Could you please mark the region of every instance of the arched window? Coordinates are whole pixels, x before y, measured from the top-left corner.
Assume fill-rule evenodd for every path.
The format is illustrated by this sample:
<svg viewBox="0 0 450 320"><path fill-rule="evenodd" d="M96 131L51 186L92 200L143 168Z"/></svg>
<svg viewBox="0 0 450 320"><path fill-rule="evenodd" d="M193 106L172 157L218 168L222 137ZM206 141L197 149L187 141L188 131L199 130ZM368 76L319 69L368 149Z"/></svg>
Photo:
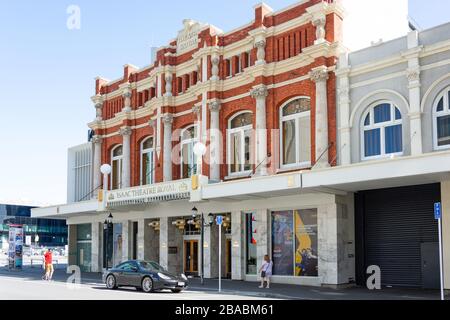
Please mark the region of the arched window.
<svg viewBox="0 0 450 320"><path fill-rule="evenodd" d="M194 147L198 140L197 126L193 125L185 129L181 133L181 178L185 179L189 178L197 173L197 158L194 152Z"/></svg>
<svg viewBox="0 0 450 320"><path fill-rule="evenodd" d="M434 143L435 149L443 149L450 148L450 87L445 90L440 94L436 100L433 110L434 134Z"/></svg>
<svg viewBox="0 0 450 320"><path fill-rule="evenodd" d="M122 185L122 178L123 156L123 149L122 145L119 145L114 148L111 152L111 165L112 169L111 176L111 190L120 189Z"/></svg>
<svg viewBox="0 0 450 320"><path fill-rule="evenodd" d="M251 173L252 168L251 163L252 153L251 149L252 141L253 117L252 112L244 112L238 114L229 120L227 141L228 145L228 153L229 175L238 175L247 173Z"/></svg>
<svg viewBox="0 0 450 320"><path fill-rule="evenodd" d="M141 144L141 185L148 185L154 183L154 141L153 137L146 138Z"/></svg>
<svg viewBox="0 0 450 320"><path fill-rule="evenodd" d="M311 126L310 99L304 97L293 100L280 109L280 125L281 131L280 135L281 151L281 167L284 168L304 166L310 166L311 162Z"/></svg>
<svg viewBox="0 0 450 320"><path fill-rule="evenodd" d="M369 108L362 118L361 132L362 138L362 159L365 160L374 159L391 155L399 155L403 154L402 117L400 110L393 104L389 102L379 102Z"/></svg>

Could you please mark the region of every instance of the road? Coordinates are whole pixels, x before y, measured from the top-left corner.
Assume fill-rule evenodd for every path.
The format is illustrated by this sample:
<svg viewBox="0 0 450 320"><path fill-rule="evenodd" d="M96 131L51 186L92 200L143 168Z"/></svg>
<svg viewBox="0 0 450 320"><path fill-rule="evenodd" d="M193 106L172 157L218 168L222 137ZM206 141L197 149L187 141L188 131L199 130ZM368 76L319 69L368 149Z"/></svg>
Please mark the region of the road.
<svg viewBox="0 0 450 320"><path fill-rule="evenodd" d="M103 285L97 284L82 284L75 288L74 285L69 285L63 282L54 281L50 282L12 277L0 276L0 300L258 300L263 299L267 300L267 298L261 298L245 296L196 291L186 291L179 294L174 294L170 292L166 292L147 294L137 291L133 288L126 288L118 290L107 290Z"/></svg>

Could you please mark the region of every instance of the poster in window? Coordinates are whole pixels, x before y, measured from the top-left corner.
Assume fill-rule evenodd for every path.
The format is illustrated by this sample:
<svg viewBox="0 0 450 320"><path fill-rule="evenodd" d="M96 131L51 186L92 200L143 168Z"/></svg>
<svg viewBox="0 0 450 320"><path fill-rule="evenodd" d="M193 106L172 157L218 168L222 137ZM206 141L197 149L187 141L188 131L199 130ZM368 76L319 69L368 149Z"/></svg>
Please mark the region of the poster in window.
<svg viewBox="0 0 450 320"><path fill-rule="evenodd" d="M122 247L123 243L122 234L122 223L118 223L113 225L113 248L114 252L113 257L114 265L117 265L122 262Z"/></svg>
<svg viewBox="0 0 450 320"><path fill-rule="evenodd" d="M294 247L293 222L293 215L291 211L272 212L272 248L273 270L274 275L286 275L292 276L294 267L293 264L294 258L293 245Z"/></svg>
<svg viewBox="0 0 450 320"><path fill-rule="evenodd" d="M317 209L313 209L309 210L294 210L295 230L295 276L299 276L318 277L318 253L317 224Z"/></svg>

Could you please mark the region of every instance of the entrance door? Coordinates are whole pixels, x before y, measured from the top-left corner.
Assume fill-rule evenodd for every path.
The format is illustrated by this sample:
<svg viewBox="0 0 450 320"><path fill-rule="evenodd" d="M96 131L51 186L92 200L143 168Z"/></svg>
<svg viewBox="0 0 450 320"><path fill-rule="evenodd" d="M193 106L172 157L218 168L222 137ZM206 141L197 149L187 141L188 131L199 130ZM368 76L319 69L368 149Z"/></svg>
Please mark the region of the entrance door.
<svg viewBox="0 0 450 320"><path fill-rule="evenodd" d="M188 241L184 241L184 272L189 275L198 274L198 256L199 242L196 240L186 240Z"/></svg>
<svg viewBox="0 0 450 320"><path fill-rule="evenodd" d="M422 243L421 246L422 270L422 280L424 289L439 289L440 285L440 277L439 254L439 243Z"/></svg>
<svg viewBox="0 0 450 320"><path fill-rule="evenodd" d="M231 278L231 264L232 252L231 239L227 239L226 242L226 276L227 278Z"/></svg>

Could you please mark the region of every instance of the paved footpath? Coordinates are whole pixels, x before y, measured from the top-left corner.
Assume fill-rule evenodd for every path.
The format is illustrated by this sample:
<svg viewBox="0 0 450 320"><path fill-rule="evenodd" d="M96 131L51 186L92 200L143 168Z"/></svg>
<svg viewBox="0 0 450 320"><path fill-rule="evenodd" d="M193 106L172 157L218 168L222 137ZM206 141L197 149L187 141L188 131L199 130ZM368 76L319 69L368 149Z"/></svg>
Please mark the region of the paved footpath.
<svg viewBox="0 0 450 320"><path fill-rule="evenodd" d="M178 299L196 300L263 299L290 299L313 300L439 300L439 292L435 290L422 290L387 288L376 291L370 291L366 289L357 287L337 290L328 288L307 287L292 285L272 284L270 289L259 289L257 283L226 280L222 280L222 293L218 295L218 280L205 279L203 286L198 279L190 279L189 290L179 295L169 293L158 293L149 295L138 292L134 289L126 289L113 291L107 290L101 280L101 275L97 273L82 273L82 284L80 288L72 290L67 286L66 281L69 275L65 273L65 268L61 266L55 272L53 282L41 281L42 269L26 267L23 271L10 271L4 267L0 267L0 299L96 299L105 300Z"/></svg>

